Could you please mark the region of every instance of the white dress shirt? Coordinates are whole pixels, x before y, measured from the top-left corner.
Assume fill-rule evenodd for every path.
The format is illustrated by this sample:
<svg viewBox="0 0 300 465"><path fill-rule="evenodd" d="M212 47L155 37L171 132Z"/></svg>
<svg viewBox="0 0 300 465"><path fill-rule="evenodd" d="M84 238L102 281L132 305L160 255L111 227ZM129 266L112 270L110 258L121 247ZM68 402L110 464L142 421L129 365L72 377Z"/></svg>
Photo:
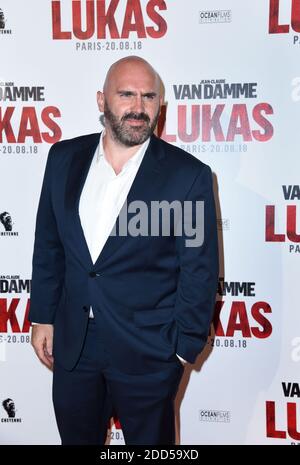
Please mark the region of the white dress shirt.
<svg viewBox="0 0 300 465"><path fill-rule="evenodd" d="M95 263L111 231L125 201L148 146L150 139L148 139L128 161L123 166L120 172L116 174L113 168L106 158L103 147L103 131L100 137L100 141L92 161L81 195L79 205L79 210L80 220L93 263Z"/></svg>

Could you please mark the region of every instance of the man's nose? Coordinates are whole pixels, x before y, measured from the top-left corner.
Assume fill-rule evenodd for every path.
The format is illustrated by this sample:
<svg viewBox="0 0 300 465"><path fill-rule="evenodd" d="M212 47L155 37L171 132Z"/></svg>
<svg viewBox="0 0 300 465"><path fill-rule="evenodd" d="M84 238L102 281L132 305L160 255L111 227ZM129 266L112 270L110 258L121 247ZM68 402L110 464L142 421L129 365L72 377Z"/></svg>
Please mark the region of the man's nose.
<svg viewBox="0 0 300 465"><path fill-rule="evenodd" d="M144 112L144 102L142 96L136 96L133 103L133 111L137 113L141 113Z"/></svg>

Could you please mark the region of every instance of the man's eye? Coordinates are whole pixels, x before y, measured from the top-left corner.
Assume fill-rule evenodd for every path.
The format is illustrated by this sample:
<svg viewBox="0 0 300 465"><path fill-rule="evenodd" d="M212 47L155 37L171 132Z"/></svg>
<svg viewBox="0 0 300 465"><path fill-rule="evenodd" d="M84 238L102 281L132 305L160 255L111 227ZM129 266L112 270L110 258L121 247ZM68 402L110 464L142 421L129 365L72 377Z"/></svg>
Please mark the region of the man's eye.
<svg viewBox="0 0 300 465"><path fill-rule="evenodd" d="M150 94L146 94L144 97L147 99L153 100L155 96L156 95Z"/></svg>
<svg viewBox="0 0 300 465"><path fill-rule="evenodd" d="M132 94L128 92L125 92L120 94L122 97L131 97L132 95Z"/></svg>

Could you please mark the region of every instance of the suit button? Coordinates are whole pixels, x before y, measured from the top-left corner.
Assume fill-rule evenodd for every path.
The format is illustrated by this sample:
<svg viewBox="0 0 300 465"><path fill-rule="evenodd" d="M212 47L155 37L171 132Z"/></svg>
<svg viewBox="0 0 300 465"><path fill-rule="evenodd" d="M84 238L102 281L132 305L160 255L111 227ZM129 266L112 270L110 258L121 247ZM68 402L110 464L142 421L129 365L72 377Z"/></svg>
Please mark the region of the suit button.
<svg viewBox="0 0 300 465"><path fill-rule="evenodd" d="M84 313L85 311L86 313L89 309L88 306L83 306Z"/></svg>
<svg viewBox="0 0 300 465"><path fill-rule="evenodd" d="M97 273L93 271L92 270L89 274L90 277L96 277L97 275Z"/></svg>

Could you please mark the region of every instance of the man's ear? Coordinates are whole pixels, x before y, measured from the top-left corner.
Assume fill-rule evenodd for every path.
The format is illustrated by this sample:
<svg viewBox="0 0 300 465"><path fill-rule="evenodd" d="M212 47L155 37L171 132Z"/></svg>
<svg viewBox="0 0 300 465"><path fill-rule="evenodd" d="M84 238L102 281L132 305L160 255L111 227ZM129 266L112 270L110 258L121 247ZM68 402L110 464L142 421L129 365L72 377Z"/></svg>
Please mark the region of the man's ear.
<svg viewBox="0 0 300 465"><path fill-rule="evenodd" d="M103 92L99 91L97 93L97 100L99 111L103 113L104 111L104 106L105 98Z"/></svg>

